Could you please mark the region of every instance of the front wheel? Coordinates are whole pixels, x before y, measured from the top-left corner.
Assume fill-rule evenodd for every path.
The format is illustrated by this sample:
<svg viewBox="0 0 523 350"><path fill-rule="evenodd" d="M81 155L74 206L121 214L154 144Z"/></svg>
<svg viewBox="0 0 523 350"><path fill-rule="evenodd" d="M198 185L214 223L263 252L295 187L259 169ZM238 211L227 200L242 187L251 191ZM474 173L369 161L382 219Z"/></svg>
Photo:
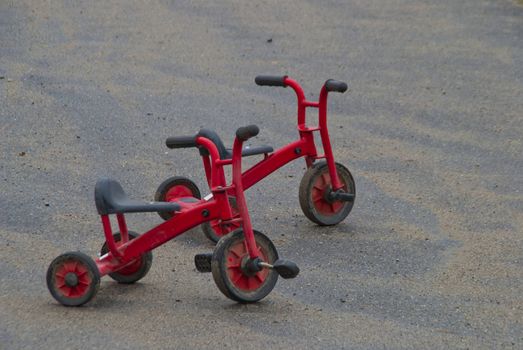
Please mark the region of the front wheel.
<svg viewBox="0 0 523 350"><path fill-rule="evenodd" d="M303 212L308 219L322 226L335 225L344 220L352 210L355 200L347 201L331 200L328 195L332 190L331 179L326 161L323 161L315 164L306 171L301 181L299 191L299 201ZM345 192L355 196L356 193L354 180L349 170L341 164L335 163L337 173L342 184L342 188Z"/></svg>
<svg viewBox="0 0 523 350"><path fill-rule="evenodd" d="M239 229L223 237L222 237L216 246L211 261L211 267L213 278L219 289L225 296L235 301L242 303L252 303L261 300L271 292L277 282L278 274L275 270L265 268L260 271L252 273L245 268L246 264L250 257L247 251L246 243L244 236L243 229ZM278 254L274 245L270 239L261 232L254 231L254 237L260 254L259 258L263 261L273 265L278 258Z"/></svg>

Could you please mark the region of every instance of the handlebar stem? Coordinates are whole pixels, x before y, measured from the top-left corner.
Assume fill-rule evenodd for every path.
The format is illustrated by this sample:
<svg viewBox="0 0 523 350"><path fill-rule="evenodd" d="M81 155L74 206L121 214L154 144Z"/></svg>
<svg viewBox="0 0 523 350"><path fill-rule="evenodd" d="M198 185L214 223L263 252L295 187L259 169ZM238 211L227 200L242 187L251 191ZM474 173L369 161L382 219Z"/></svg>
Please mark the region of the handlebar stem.
<svg viewBox="0 0 523 350"><path fill-rule="evenodd" d="M233 183L236 194L236 201L238 210L242 219L242 222L244 237L247 243L247 248L250 258L253 259L259 257L259 252L257 248L250 218L248 211L243 188L241 164L242 162L242 152L243 142L240 138L236 137L233 145L232 166L232 171Z"/></svg>
<svg viewBox="0 0 523 350"><path fill-rule="evenodd" d="M211 162L217 165L221 165L217 163L220 159L219 152L215 144L210 140L204 137L199 136L195 139L197 144L204 147L209 153L211 158ZM210 185L211 189L217 186L223 185L218 171L211 171L211 181Z"/></svg>
<svg viewBox="0 0 523 350"><path fill-rule="evenodd" d="M337 173L332 149L329 136L327 124L327 100L328 92L326 86L324 85L321 90L319 100L319 106L318 108L320 133L325 156L329 170L329 174L331 175L332 189L335 191L343 187Z"/></svg>
<svg viewBox="0 0 523 350"><path fill-rule="evenodd" d="M284 81L286 85L290 87L295 91L297 98L297 109L298 129L302 130L306 128L306 107L318 108L318 124L322 143L325 155L331 176L333 190L341 189L342 185L337 174L333 153L329 137L327 123L327 99L329 92L324 84L321 90L318 102L310 101L306 100L304 92L302 88L298 82L288 77L286 77Z"/></svg>
<svg viewBox="0 0 523 350"><path fill-rule="evenodd" d="M286 77L284 81L286 85L290 87L295 91L297 98L297 104L298 108L297 112L298 120L298 127L305 127L306 119L306 111L307 103L304 92L302 88L298 82L288 77Z"/></svg>

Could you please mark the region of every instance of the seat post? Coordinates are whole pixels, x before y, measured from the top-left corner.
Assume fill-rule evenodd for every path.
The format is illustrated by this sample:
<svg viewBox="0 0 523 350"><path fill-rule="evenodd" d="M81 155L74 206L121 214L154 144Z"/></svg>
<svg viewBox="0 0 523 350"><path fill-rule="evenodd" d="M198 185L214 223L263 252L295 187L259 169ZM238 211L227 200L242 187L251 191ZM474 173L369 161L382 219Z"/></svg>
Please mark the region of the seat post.
<svg viewBox="0 0 523 350"><path fill-rule="evenodd" d="M113 235L110 221L109 216L110 215L101 215L101 218L105 236L107 245L109 249L113 256L118 258L122 256L121 255L116 246Z"/></svg>
<svg viewBox="0 0 523 350"><path fill-rule="evenodd" d="M129 241L128 231L124 214L116 214L119 228L121 236L121 242L124 243L125 243Z"/></svg>

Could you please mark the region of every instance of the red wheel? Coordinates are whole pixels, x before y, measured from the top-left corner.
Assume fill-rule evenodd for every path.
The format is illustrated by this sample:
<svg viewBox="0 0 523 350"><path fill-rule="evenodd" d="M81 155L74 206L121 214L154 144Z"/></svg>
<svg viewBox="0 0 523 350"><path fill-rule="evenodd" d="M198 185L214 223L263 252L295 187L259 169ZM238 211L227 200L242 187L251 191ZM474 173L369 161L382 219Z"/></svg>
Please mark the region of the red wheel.
<svg viewBox="0 0 523 350"><path fill-rule="evenodd" d="M84 304L91 300L95 295L99 288L100 280L98 269L94 261L88 256L80 252L69 252L59 256L53 260L48 269L46 278L48 288L51 294L57 301L66 306L79 306Z"/></svg>
<svg viewBox="0 0 523 350"><path fill-rule="evenodd" d="M148 251L140 256L140 257L116 272L110 273L109 276L114 280L120 283L125 284L131 284L138 281L146 275L150 269L152 265L153 256L151 251ZM118 232L113 235L117 248L121 243L121 234ZM130 240L140 237L138 233L129 230L128 234ZM109 250L106 242L102 247L100 253L103 257Z"/></svg>
<svg viewBox="0 0 523 350"><path fill-rule="evenodd" d="M217 219L206 222L201 225L202 230L208 239L216 243L220 240L220 238L237 229L241 227L241 223L237 222L228 224L222 224L221 220ZM229 200L234 218L239 218L239 211L238 211L235 197L230 196Z"/></svg>
<svg viewBox="0 0 523 350"><path fill-rule="evenodd" d="M327 164L326 162L320 162L309 168L302 179L300 184L299 197L300 205L307 218L320 225L333 225L337 224L345 219L353 208L354 201L343 201L329 200L328 195L332 189L331 180ZM340 180L343 185L342 189L346 192L355 195L355 184L352 176L348 169L341 164L336 163L336 169Z"/></svg>
<svg viewBox="0 0 523 350"><path fill-rule="evenodd" d="M260 300L269 294L272 290L277 282L278 276L277 271L270 269L263 269L258 272L250 272L245 267L249 257L242 229L238 229L232 233L223 237L218 243L213 254L211 264L213 277L219 289L224 295L233 300L243 303L252 303ZM260 254L259 258L263 261L272 264L278 259L278 254L275 247L268 237L258 231L254 231L255 240Z"/></svg>
<svg viewBox="0 0 523 350"><path fill-rule="evenodd" d="M169 202L176 201L182 198L193 197L201 200L201 195L198 188L194 182L187 178L178 176L174 176L164 181L158 188L156 192L154 197L155 201L164 202ZM159 212L158 214L162 219L167 220L173 217L173 213L165 212Z"/></svg>

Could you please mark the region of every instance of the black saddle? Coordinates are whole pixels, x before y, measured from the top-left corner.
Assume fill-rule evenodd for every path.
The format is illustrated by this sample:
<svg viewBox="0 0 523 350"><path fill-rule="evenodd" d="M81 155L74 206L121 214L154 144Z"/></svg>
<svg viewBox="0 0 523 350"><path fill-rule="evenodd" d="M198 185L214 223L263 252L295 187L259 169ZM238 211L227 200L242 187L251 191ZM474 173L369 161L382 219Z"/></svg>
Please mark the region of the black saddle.
<svg viewBox="0 0 523 350"><path fill-rule="evenodd" d="M196 140L197 137L204 137L212 141L218 149L219 155L222 160L232 158L232 150L225 147L225 146L221 139L216 132L208 129L202 129L194 136L186 136L170 137L165 141L168 148L180 148L197 147ZM272 146L263 145L263 146L252 147L248 146L244 147L242 151L242 155L243 157L261 154L271 153L274 151ZM203 155L208 155L208 151L204 148L200 148L200 153Z"/></svg>
<svg viewBox="0 0 523 350"><path fill-rule="evenodd" d="M219 151L220 159L232 159L232 149L227 149L224 145L221 139L217 133L211 130L207 129L201 129L196 136L204 137L210 140L215 144ZM251 147L247 146L242 149L242 157L250 156L260 154L264 154L273 152L273 148L271 146L263 145L264 146Z"/></svg>
<svg viewBox="0 0 523 350"><path fill-rule="evenodd" d="M101 215L142 212L170 212L179 211L181 208L179 204L171 202L148 202L129 199L119 183L115 180L107 178L102 178L97 181L95 188L95 201L98 212Z"/></svg>

